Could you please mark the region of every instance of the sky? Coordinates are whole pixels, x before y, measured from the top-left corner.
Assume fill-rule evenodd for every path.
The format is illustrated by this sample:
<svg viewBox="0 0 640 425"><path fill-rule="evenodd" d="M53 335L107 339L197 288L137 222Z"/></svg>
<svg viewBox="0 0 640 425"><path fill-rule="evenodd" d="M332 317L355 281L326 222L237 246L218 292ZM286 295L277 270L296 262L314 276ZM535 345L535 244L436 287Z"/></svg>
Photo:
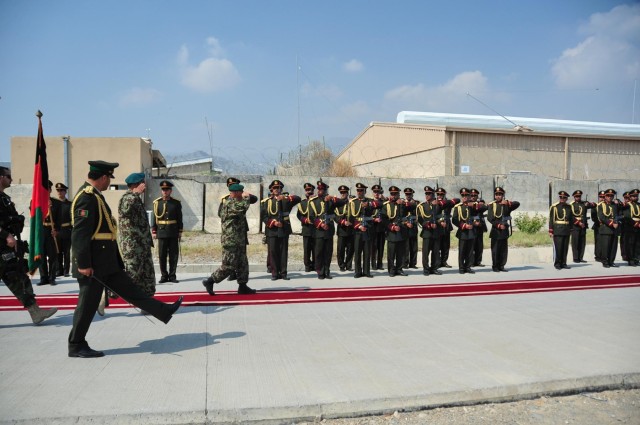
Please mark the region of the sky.
<svg viewBox="0 0 640 425"><path fill-rule="evenodd" d="M151 137L154 148L171 155L201 150L260 174L282 155L314 140L323 140L336 154L373 121L395 122L399 111L413 111L529 117L640 124L640 1L591 0L454 0L446 1L326 0L321 2L285 0L105 0L0 0L0 161L10 161L10 137L37 135L36 110L42 109L44 136L99 137Z"/></svg>

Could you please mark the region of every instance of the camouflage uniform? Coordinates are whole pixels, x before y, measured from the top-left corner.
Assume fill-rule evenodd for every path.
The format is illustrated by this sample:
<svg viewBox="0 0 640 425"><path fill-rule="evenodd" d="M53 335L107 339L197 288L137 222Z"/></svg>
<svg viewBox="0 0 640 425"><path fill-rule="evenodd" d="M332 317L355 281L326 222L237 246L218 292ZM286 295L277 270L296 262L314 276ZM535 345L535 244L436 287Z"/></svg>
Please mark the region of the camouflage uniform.
<svg viewBox="0 0 640 425"><path fill-rule="evenodd" d="M220 212L222 233L221 236L221 242L223 250L222 257L222 264L216 271L211 274L211 278L216 284L228 277L232 272L236 273L238 285L242 285L248 283L249 269L246 251L247 235L247 230L245 226L245 222L246 213L250 205L250 199L245 199L239 200L232 198L228 198L228 200L221 205Z"/></svg>
<svg viewBox="0 0 640 425"><path fill-rule="evenodd" d="M156 293L155 282L155 274L152 253L153 244L150 227L145 209L140 196L129 189L120 200L118 209L119 219L118 240L124 264L125 270L132 280L146 295L152 296Z"/></svg>

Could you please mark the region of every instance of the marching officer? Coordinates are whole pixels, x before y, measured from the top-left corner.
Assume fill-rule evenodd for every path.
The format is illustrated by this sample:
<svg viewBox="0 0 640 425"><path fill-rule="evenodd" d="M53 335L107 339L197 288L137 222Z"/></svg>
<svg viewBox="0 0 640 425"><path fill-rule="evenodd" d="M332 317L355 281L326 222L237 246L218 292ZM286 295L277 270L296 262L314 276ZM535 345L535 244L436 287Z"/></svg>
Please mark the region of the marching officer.
<svg viewBox="0 0 640 425"><path fill-rule="evenodd" d="M301 200L297 207L297 216L301 223L301 233L303 240L303 261L305 268L305 272L309 272L315 269L314 240L313 236L314 230L313 222L311 220L309 216L310 213L309 206L310 199L314 197L315 186L310 183L304 183L305 198L301 199Z"/></svg>
<svg viewBox="0 0 640 425"><path fill-rule="evenodd" d="M335 234L335 226L334 221L336 208L343 205L347 204L347 200L328 195L329 186L321 180L317 182L317 196L312 197L309 201L309 217L314 228L313 236L314 242L314 251L316 258L316 271L318 275L318 279L332 279L330 272L330 266L333 254L333 238Z"/></svg>
<svg viewBox="0 0 640 425"><path fill-rule="evenodd" d="M57 199L49 196L49 211L43 222L44 228L44 257L39 268L40 280L38 286L49 284L56 285L56 280L58 264L58 258L59 248L57 240L58 234L61 228L61 223L62 203ZM49 192L51 194L53 183L48 180Z"/></svg>
<svg viewBox="0 0 640 425"><path fill-rule="evenodd" d="M470 191L468 206L472 209L472 213L474 217L474 223L476 236L473 246L473 267L484 267L482 261L484 246L484 235L488 230L484 214L488 208L485 203L484 199L477 199L480 193L477 189L473 188Z"/></svg>
<svg viewBox="0 0 640 425"><path fill-rule="evenodd" d="M439 212L438 203L434 197L434 188L425 185L424 190L426 200L418 205L416 212L417 219L422 229L420 235L423 240L422 251L422 257L423 275L435 274L440 275L443 273L438 270L440 263L440 244L445 225L446 225L442 216ZM429 265L429 256L432 262Z"/></svg>
<svg viewBox="0 0 640 425"><path fill-rule="evenodd" d="M28 311L34 324L38 324L50 317L57 312L57 308L47 309L41 309L36 301L31 281L27 273L26 261L23 257L27 250L26 241L21 241L20 236L24 227L25 216L17 213L15 205L5 190L11 186L12 178L10 169L0 165L0 278L11 292Z"/></svg>
<svg viewBox="0 0 640 425"><path fill-rule="evenodd" d="M288 257L288 248L289 236L292 232L290 221L290 213L293 207L301 202L301 197L294 195L284 195L282 192L284 185L280 180L273 180L269 186L271 193L270 197L266 198L261 201L261 219L265 226L265 234L267 239L269 262L272 277L271 280L279 280L277 279L290 280L287 275Z"/></svg>
<svg viewBox="0 0 640 425"><path fill-rule="evenodd" d="M71 233L72 229L71 222L71 201L67 199L67 195L68 187L62 183L56 183L55 187L57 192L61 207L60 218L60 229L57 234L57 240L59 249L57 275L58 277L62 276L66 277L70 276L70 269Z"/></svg>
<svg viewBox="0 0 640 425"><path fill-rule="evenodd" d="M554 267L558 270L571 268L566 264L569 245L569 240L572 224L574 219L571 208L567 203L569 195L565 190L558 193L559 201L550 206L549 221L549 234L553 239L555 259L554 260Z"/></svg>
<svg viewBox="0 0 640 425"><path fill-rule="evenodd" d="M225 203L231 199L231 190L229 192L221 197L218 210L218 217L222 219L223 210ZM246 242L245 245L245 252L246 250L246 246L249 245L248 235L249 227L248 222L245 214L243 228ZM242 182L240 180L234 177L229 177L226 181L227 188L228 188L235 184L239 184ZM237 280L237 276L234 268L230 273L227 279L228 281L232 281ZM258 200L257 196L250 194L248 199L250 204L255 204Z"/></svg>
<svg viewBox="0 0 640 425"><path fill-rule="evenodd" d="M593 223L592 228L594 236L594 257L595 261L599 262L603 262L602 257L601 251L599 230L600 224L597 213L597 206L602 202L604 202L604 190L598 191L598 201L595 206L591 208L591 219Z"/></svg>
<svg viewBox="0 0 640 425"><path fill-rule="evenodd" d="M387 264L389 276L393 277L397 275L407 276L402 267L405 256L406 241L408 233L407 230L414 225L407 220L405 211L406 207L406 202L399 197L400 189L396 186L389 187L389 199L382 205L382 220L386 229L387 247Z"/></svg>
<svg viewBox="0 0 640 425"><path fill-rule="evenodd" d="M511 212L518 208L521 204L517 201L511 201L504 199L505 191L502 187L496 187L494 191L494 201L489 204L487 212L487 220L492 224L492 228L490 232L492 260L492 270L495 272L506 272L505 266L508 258L508 239L511 234Z"/></svg>
<svg viewBox="0 0 640 425"><path fill-rule="evenodd" d="M629 192L629 197L628 208L624 211L625 223L625 249L627 257L628 266L638 266L640 258L640 206L638 203L639 189L635 189Z"/></svg>
<svg viewBox="0 0 640 425"><path fill-rule="evenodd" d="M448 262L450 247L450 234L453 229L451 221L451 211L454 206L460 202L459 198L446 199L446 190L440 186L436 190L436 194L440 210L442 212L445 224L444 231L441 241L440 250L441 250L440 257L441 263L439 267L451 268Z"/></svg>
<svg viewBox="0 0 640 425"><path fill-rule="evenodd" d="M350 215L349 202L349 194L350 188L345 185L341 185L338 189L341 199L345 201L344 205L335 209L335 219L337 226L337 233L338 237L337 248L337 261L340 271L353 270L352 266L354 251L354 236L353 221Z"/></svg>
<svg viewBox="0 0 640 425"><path fill-rule="evenodd" d="M469 273L471 274L475 273L471 267L473 264L473 251L476 234L475 229L479 223L473 219L473 209L468 205L469 191L467 188L460 189L461 201L453 209L453 216L452 221L458 228L456 235L459 241L458 258L459 274Z"/></svg>
<svg viewBox="0 0 640 425"><path fill-rule="evenodd" d="M356 183L356 198L349 200L350 216L353 217L355 237L354 238L354 249L355 271L354 278L358 278L365 276L369 278L373 277L370 271L371 261L372 228L374 210L382 206L382 202L369 198L365 196L366 192L367 186L361 183Z"/></svg>
<svg viewBox="0 0 640 425"><path fill-rule="evenodd" d="M597 207L597 213L600 224L599 230L600 240L600 246L603 266L606 268L613 267L618 267L615 263L617 251L618 239L620 222L620 218L618 210L619 202L614 200L614 196L616 195L616 191L612 189L607 189L604 194L605 198L604 202L599 203Z"/></svg>
<svg viewBox="0 0 640 425"><path fill-rule="evenodd" d="M72 205L72 244L74 252L73 268L73 276L77 278L79 286L78 303L73 316L73 324L68 339L68 357L92 358L105 356L103 352L91 349L85 339L99 304L101 296L105 288L115 293L131 304L147 312L166 324L182 304L182 296L174 304L166 304L149 297L137 287L123 268L117 243L117 230L115 220L101 192L109 187L114 170L120 164L101 161L89 161L90 169L87 180L79 189L74 198Z"/></svg>
<svg viewBox="0 0 640 425"><path fill-rule="evenodd" d="M383 270L383 260L386 238L386 231L384 223L382 223L381 214L381 208L375 208L373 215L374 219L371 231L372 240L371 245L371 269L378 270ZM383 204L387 200L384 196L384 189L378 184L372 185L373 199Z"/></svg>
<svg viewBox="0 0 640 425"><path fill-rule="evenodd" d="M403 192L405 196L404 203L404 213L407 220L412 223L412 226L407 228L406 233L403 266L407 268L417 269L418 236L418 228L416 216L416 210L418 203L414 198L415 191L411 188L405 188Z"/></svg>
<svg viewBox="0 0 640 425"><path fill-rule="evenodd" d="M159 283L169 282L178 283L176 273L179 254L179 245L183 230L183 219L181 202L171 196L174 185L166 179L159 184L163 195L153 201L153 208L152 223L151 227L153 238L158 240L159 262L160 264L161 276ZM169 268L167 271L167 256L169 261Z"/></svg>
<svg viewBox="0 0 640 425"><path fill-rule="evenodd" d="M588 220L587 213L589 209L594 207L595 204L584 201L581 198L584 193L580 190L575 190L572 194L574 199L570 204L571 210L573 217L573 221L571 229L571 245L574 263L587 263L584 259L584 255L586 244L586 231L588 228Z"/></svg>

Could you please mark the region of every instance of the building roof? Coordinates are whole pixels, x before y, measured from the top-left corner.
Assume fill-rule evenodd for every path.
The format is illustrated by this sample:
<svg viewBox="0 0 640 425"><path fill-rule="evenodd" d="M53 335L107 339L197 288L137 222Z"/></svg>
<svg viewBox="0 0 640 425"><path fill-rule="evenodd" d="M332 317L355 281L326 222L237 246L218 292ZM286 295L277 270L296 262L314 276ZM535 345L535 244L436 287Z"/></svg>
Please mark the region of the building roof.
<svg viewBox="0 0 640 425"><path fill-rule="evenodd" d="M563 120L532 118L458 114L424 112L406 111L401 111L397 117L397 123L418 124L438 126L456 127L480 129L511 129L522 132L559 133L568 133L592 136L596 135L640 138L640 125Z"/></svg>

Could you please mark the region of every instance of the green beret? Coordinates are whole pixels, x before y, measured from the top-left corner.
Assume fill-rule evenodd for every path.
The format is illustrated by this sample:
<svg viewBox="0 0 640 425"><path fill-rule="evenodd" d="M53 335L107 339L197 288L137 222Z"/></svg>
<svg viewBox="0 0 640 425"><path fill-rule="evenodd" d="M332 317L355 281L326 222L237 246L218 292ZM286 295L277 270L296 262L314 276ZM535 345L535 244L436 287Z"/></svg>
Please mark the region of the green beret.
<svg viewBox="0 0 640 425"><path fill-rule="evenodd" d="M125 183L128 185L140 183L144 181L145 179L145 174L143 173L132 173L125 179Z"/></svg>
<svg viewBox="0 0 640 425"><path fill-rule="evenodd" d="M109 175L112 179L114 177L113 173L115 168L119 167L119 163L111 163L104 161L98 160L100 161L87 161L90 166L90 171L100 172L105 175Z"/></svg>
<svg viewBox="0 0 640 425"><path fill-rule="evenodd" d="M229 186L229 191L243 191L244 187L244 186L238 183L235 183Z"/></svg>

